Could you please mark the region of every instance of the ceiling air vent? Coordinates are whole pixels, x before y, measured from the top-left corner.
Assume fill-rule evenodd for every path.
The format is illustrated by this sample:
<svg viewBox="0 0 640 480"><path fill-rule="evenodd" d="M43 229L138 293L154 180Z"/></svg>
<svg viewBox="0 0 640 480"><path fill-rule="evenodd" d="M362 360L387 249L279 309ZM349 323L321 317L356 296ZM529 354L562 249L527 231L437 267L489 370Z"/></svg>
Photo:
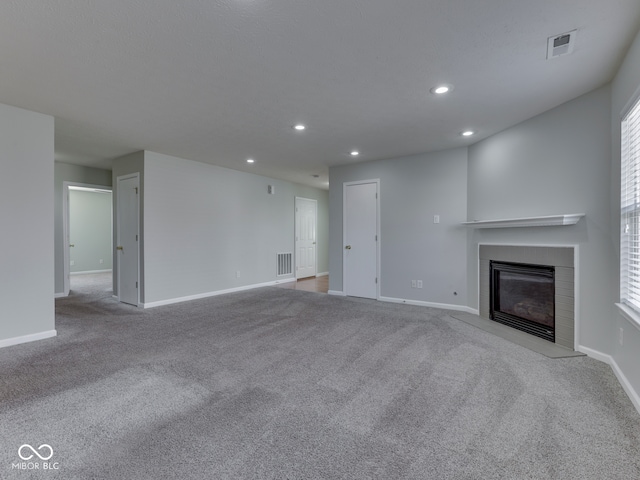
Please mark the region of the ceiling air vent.
<svg viewBox="0 0 640 480"><path fill-rule="evenodd" d="M574 49L575 41L577 30L573 30L573 31L554 36L548 38L547 59L553 58L572 53Z"/></svg>

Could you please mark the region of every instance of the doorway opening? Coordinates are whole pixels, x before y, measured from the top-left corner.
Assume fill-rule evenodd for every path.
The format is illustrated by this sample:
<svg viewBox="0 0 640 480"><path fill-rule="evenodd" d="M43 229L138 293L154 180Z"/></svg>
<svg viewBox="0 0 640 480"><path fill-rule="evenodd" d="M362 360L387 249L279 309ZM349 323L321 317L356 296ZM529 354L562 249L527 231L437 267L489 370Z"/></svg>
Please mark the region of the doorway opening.
<svg viewBox="0 0 640 480"><path fill-rule="evenodd" d="M76 279L82 284L81 275L113 275L113 233L112 191L110 186L95 185L70 182L63 182L63 215L64 251L63 269L64 281L64 295L69 295Z"/></svg>

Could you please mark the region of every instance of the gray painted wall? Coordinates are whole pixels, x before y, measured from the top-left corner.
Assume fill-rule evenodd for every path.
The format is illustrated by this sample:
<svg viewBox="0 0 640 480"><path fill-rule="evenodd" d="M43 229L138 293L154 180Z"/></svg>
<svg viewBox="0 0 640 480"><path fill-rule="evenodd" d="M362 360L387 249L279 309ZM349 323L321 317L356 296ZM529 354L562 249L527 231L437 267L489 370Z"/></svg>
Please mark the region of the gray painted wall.
<svg viewBox="0 0 640 480"><path fill-rule="evenodd" d="M615 251L614 266L617 272L619 261L619 253L620 229L618 228L620 215L620 127L621 116L628 103L640 93L640 32L631 47L619 71L612 84L612 99L611 120L612 142L611 183L611 214L612 222L611 229ZM610 324L613 338L617 340L619 329L623 329L624 342L621 346L618 341L614 341L612 356L634 390L640 395L640 330L621 316L614 306ZM617 276L611 284L613 301L619 301L620 297L619 282Z"/></svg>
<svg viewBox="0 0 640 480"><path fill-rule="evenodd" d="M86 167L55 162L54 169L54 205L55 239L54 243L55 259L55 290L56 294L62 294L64 291L64 248L66 248L66 242L64 241L63 220L63 186L64 182L70 182L111 187L111 172L107 170Z"/></svg>
<svg viewBox="0 0 640 480"><path fill-rule="evenodd" d="M74 190L70 190L69 199L70 242L75 245L70 250L70 259L73 263L70 267L71 273L102 270L110 270L112 266L112 192L106 193Z"/></svg>
<svg viewBox="0 0 640 480"><path fill-rule="evenodd" d="M276 273L276 253L294 251L294 200L297 195L318 200L318 272L327 271L327 192L278 180L151 152L144 152L144 173L145 179L144 202L144 258L145 272L144 303L151 303L280 280ZM267 184L275 187L275 195L267 194Z"/></svg>
<svg viewBox="0 0 640 480"><path fill-rule="evenodd" d="M380 179L380 240L381 244L380 287L381 297L463 306L467 305L467 230L459 224L466 220L467 200L467 148L460 148L447 151L330 168L330 290L342 292L343 244L343 183L352 181ZM423 281L423 289L410 288L413 279ZM433 224L433 215L440 215L440 224Z"/></svg>
<svg viewBox="0 0 640 480"><path fill-rule="evenodd" d="M469 147L468 208L469 220L485 220L560 214L585 213L586 217L574 226L532 228L472 229L469 253L469 275L470 306L477 308L477 243L497 243L559 245L579 244L578 270L580 322L579 344L603 352L611 352L612 342L610 284L618 277L611 238L612 224L609 216L611 148L610 121L610 90L608 86L585 95Z"/></svg>
<svg viewBox="0 0 640 480"><path fill-rule="evenodd" d="M54 121L52 117L0 104L0 155L3 173L0 177L0 223L4 232L0 237L0 340L55 331L53 286L54 267L53 254L54 220L52 201L54 194Z"/></svg>

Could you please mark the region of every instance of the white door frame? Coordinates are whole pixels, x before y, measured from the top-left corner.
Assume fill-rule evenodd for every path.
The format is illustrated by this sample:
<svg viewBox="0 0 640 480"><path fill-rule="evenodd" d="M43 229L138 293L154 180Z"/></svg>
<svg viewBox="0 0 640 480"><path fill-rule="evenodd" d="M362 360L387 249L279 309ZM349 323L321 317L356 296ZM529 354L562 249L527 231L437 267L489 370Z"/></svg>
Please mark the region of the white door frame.
<svg viewBox="0 0 640 480"><path fill-rule="evenodd" d="M316 234L315 246L314 250L315 256L314 262L315 268L314 276L317 276L318 253L317 242L317 225L318 203L316 199L301 197L296 196L294 200L295 213L294 220L294 237L297 232L297 223L298 217L297 213L298 205L298 201L301 200L313 202L315 206L315 226L314 230ZM295 273L296 280L298 277L298 260L297 237L294 238L295 264L296 268Z"/></svg>
<svg viewBox="0 0 640 480"><path fill-rule="evenodd" d="M377 192L376 203L376 233L377 237L376 248L376 299L380 300L381 285L382 281L380 272L381 258L381 236L380 231L381 227L380 216L380 179L364 180L347 182L343 182L343 240L342 244L343 288L343 292L346 296L347 275L346 260L346 243L347 221L346 223L347 216L346 212L347 204L346 198L347 186L375 183Z"/></svg>
<svg viewBox="0 0 640 480"><path fill-rule="evenodd" d="M111 191L113 194L112 186L108 186L76 182L64 181L63 184L63 200L62 204L63 222L63 257L64 295L68 297L70 290L70 254L69 250L70 246L70 223L69 200L69 187L77 187L90 188ZM112 231L114 217L112 214Z"/></svg>
<svg viewBox="0 0 640 480"><path fill-rule="evenodd" d="M140 175L139 172L128 174L116 177L116 197L118 196L119 181L137 177L138 183L138 193L136 196L137 235L138 241L136 242L137 254L137 276L138 288L136 289L137 297L137 306L140 306L140 288L141 284L140 279L140 203ZM120 278L122 271L120 261L121 257L118 253L114 246L115 261L117 266L117 276L116 280L117 294L114 293L119 302L121 302L121 283ZM115 215L116 235L116 244L120 246L120 227L119 229L120 211L119 198L116 198L116 209Z"/></svg>

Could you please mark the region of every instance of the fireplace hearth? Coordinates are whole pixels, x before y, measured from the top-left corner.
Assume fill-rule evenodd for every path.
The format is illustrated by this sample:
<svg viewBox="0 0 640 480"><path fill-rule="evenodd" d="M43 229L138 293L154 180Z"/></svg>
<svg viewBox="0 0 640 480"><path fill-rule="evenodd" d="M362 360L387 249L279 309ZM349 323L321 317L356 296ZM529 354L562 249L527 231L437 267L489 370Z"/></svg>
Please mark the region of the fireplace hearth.
<svg viewBox="0 0 640 480"><path fill-rule="evenodd" d="M553 266L527 264L495 261L490 261L490 319L555 343L555 270Z"/></svg>

